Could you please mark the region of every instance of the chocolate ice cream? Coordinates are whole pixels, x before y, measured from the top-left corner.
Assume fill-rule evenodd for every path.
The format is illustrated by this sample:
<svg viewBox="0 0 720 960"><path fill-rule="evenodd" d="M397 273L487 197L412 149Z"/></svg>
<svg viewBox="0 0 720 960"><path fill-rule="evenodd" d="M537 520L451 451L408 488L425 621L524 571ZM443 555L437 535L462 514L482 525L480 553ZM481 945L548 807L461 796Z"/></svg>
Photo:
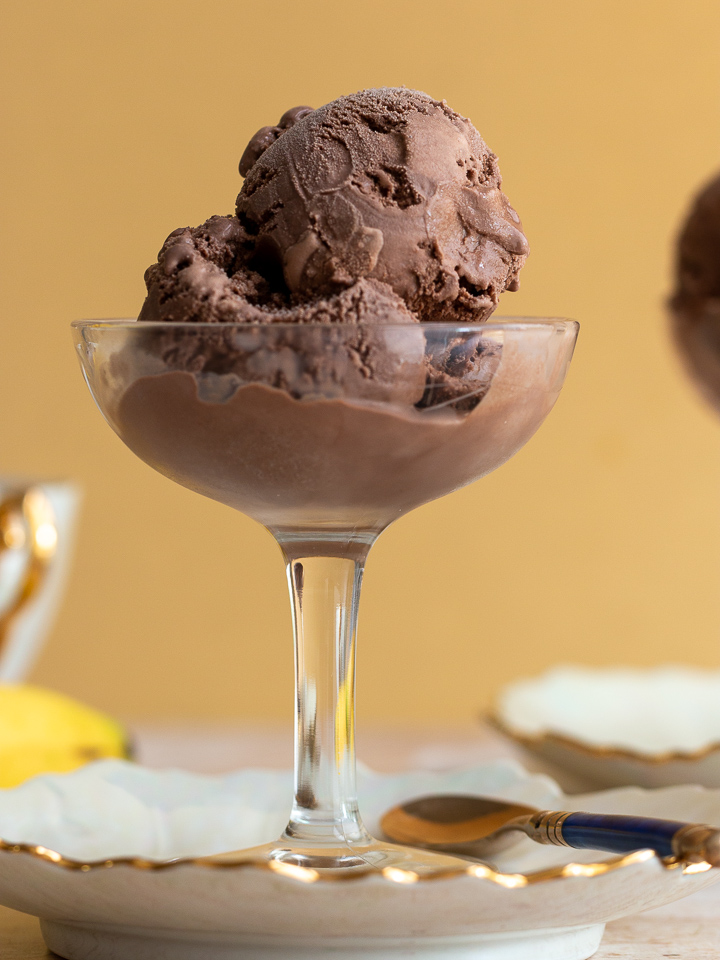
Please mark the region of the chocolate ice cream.
<svg viewBox="0 0 720 960"><path fill-rule="evenodd" d="M509 332L503 343L503 360L482 402L469 412L459 413L450 406L423 409L392 403L359 402L341 397L296 400L286 392L255 381L221 397L203 396L203 377L179 370L138 377L124 392L109 419L122 439L135 453L162 474L195 491L246 513L279 534L326 531L328 541L341 534L334 547L343 555L350 541L366 542L396 518L426 502L446 494L490 472L514 454L543 421L555 402L564 372L566 334L550 329L530 338Z"/></svg>
<svg viewBox="0 0 720 960"><path fill-rule="evenodd" d="M378 531L395 517L480 476L512 454L551 408L562 371L512 337L482 331L503 290L514 289L528 249L518 217L501 191L497 160L468 120L423 93L382 88L344 97L318 110L295 108L254 136L240 161L245 178L234 215L212 217L199 227L174 230L146 274L148 294L138 320L152 322L111 359L108 380L129 383L110 417L117 431L139 456L178 482L246 512L271 527L303 525Z"/></svg>
<svg viewBox="0 0 720 960"><path fill-rule="evenodd" d="M260 272L281 274L288 291L294 295L328 294L369 276L388 284L422 320L483 321L493 312L504 289L517 289L519 271L529 251L519 218L502 192L497 160L470 122L442 103L418 92L402 89L367 90L335 101L313 112L301 107L293 123L278 126L271 143L266 127L252 140L240 169L247 175L235 208L239 221L252 239Z"/></svg>
<svg viewBox="0 0 720 960"><path fill-rule="evenodd" d="M675 341L690 372L710 402L720 410L720 175L705 186L695 199L678 238L677 249L675 290L670 302L671 314Z"/></svg>
<svg viewBox="0 0 720 960"><path fill-rule="evenodd" d="M368 325L429 321L478 322L490 316L503 289L514 289L528 249L517 215L502 192L497 160L468 120L424 94L402 89L380 89L344 97L318 110L300 106L285 113L276 127L261 128L246 148L239 168L247 177L237 201L237 216L214 216L197 228L179 228L168 237L155 264L146 271L148 294L139 317L141 321L276 323L358 323ZM228 358L229 337L217 332L189 357L172 345L178 338L170 333L155 338L156 349L167 349L177 369L214 370L222 353L225 367L299 396L327 391L331 379L339 385L341 370L356 371L354 397L389 400L392 385L404 403L411 395L421 406L457 400L471 392L466 409L479 401L483 391L468 388L467 373L474 374L477 388L490 377L499 360L498 349L476 337L472 349L461 343L452 355L431 348L412 371L409 358L391 360L384 336L382 350L365 349L378 335L359 332L357 344L344 343L333 361L319 366L301 355L288 360L297 345L285 340L283 354L263 366L238 354L232 363ZM419 350L424 338L415 334Z"/></svg>
<svg viewBox="0 0 720 960"><path fill-rule="evenodd" d="M399 297L420 321L475 322L485 320L495 308L502 290L518 288L518 273L529 251L518 216L503 195L497 160L468 120L422 93L401 89L367 90L335 101L315 111L306 106L286 112L277 127L262 128L246 148L240 167L247 176L237 200L236 216L213 217L197 229L182 228L169 235L157 263L146 272L148 294L140 320L267 322L288 319L277 312L303 303L307 308L297 322L309 322L315 304L323 320L329 319L324 300L367 277L386 285L385 295Z"/></svg>

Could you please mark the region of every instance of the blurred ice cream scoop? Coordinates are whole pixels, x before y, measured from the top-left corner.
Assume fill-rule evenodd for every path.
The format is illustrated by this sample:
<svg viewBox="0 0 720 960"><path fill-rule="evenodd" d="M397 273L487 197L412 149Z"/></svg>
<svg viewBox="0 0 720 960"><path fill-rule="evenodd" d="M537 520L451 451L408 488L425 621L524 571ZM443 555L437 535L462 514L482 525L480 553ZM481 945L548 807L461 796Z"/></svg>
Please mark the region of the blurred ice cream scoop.
<svg viewBox="0 0 720 960"><path fill-rule="evenodd" d="M675 288L669 304L673 326L674 339L691 374L709 401L720 411L720 175L709 182L696 197L682 227L677 243L675 278Z"/></svg>

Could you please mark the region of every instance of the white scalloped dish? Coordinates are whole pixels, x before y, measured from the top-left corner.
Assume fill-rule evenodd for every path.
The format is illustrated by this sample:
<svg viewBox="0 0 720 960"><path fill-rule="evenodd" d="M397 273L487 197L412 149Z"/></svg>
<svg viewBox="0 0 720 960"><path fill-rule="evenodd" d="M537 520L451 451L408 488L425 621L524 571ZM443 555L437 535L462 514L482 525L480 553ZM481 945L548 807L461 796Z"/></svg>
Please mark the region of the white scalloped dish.
<svg viewBox="0 0 720 960"><path fill-rule="evenodd" d="M674 665L649 669L631 668L596 669L567 666L556 668L540 676L511 683L501 693L493 719L498 728L534 755L557 768L565 769L594 788L631 784L652 787L694 782L709 787L720 787L720 673Z"/></svg>
<svg viewBox="0 0 720 960"><path fill-rule="evenodd" d="M152 771L121 761L104 761L67 776L47 775L0 794L0 903L40 917L46 942L55 953L73 960L249 960L329 957L344 960L411 957L504 960L584 960L596 950L606 921L675 900L715 881L720 873L705 866L663 863L650 850L619 856L536 845L524 838L496 859L495 869L458 860L458 868L423 877L397 869L382 873L371 869L351 880L319 878L313 870L276 871L242 853L222 864L202 859L223 851L248 848L276 837L284 826L292 781L289 772L248 770L220 778L169 771ZM383 811L400 800L430 792L476 792L544 807L645 814L720 824L720 792L684 787L653 792L630 788L565 799L552 781L506 761L454 773L410 773L387 777L360 771L360 800L372 831Z"/></svg>

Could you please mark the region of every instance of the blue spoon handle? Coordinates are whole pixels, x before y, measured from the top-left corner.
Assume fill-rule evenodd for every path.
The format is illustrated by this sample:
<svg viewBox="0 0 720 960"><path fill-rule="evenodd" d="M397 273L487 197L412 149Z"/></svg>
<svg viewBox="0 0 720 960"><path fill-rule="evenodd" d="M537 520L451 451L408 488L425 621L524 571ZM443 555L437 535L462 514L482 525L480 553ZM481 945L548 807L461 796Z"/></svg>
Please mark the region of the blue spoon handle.
<svg viewBox="0 0 720 960"><path fill-rule="evenodd" d="M670 857L691 862L706 862L720 867L720 831L711 826L636 816L593 814L578 812L544 811L530 817L526 831L533 840L543 843L624 853L647 848L654 850L660 857Z"/></svg>

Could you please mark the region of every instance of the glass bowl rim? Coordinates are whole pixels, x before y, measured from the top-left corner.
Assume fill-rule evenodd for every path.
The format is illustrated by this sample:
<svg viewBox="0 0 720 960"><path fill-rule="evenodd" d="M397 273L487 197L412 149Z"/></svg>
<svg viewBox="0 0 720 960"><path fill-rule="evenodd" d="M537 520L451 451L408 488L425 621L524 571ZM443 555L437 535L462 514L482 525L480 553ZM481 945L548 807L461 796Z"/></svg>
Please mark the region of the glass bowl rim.
<svg viewBox="0 0 720 960"><path fill-rule="evenodd" d="M217 331L222 329L245 330L267 329L296 330L301 329L316 330L320 329L331 330L386 329L390 328L403 329L441 330L462 332L503 331L509 330L517 331L552 328L578 331L580 323L575 319L551 316L547 317L501 316L489 321L479 322L426 321L417 323L403 322L382 324L374 323L313 322L307 323L281 322L249 322L141 321L130 318L77 319L70 324L72 328L81 331L92 329L106 330L119 329L167 330L172 329L194 330L209 329Z"/></svg>

